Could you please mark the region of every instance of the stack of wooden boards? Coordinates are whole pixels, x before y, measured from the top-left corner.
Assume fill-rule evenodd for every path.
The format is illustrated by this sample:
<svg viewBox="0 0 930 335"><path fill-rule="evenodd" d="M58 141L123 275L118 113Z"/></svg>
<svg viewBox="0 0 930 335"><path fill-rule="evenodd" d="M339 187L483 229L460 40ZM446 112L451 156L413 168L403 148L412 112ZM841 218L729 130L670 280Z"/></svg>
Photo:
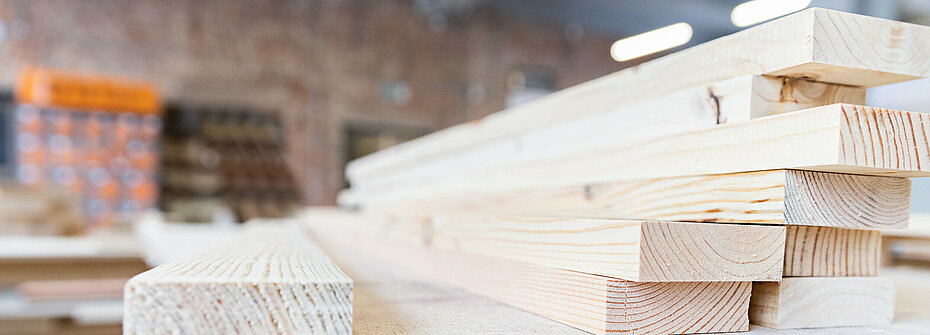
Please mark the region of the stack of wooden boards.
<svg viewBox="0 0 930 335"><path fill-rule="evenodd" d="M821 9L809 9L568 89L472 123L453 127L354 161L346 169L352 188L339 195L342 206L362 208L362 214L311 210L304 218L316 238L340 241L429 278L455 285L593 333L702 333L746 330L749 322L776 328L870 325L888 323L893 315L894 286L877 276L881 238L877 228L904 229L908 223L910 177L930 176L930 115L864 107L866 88L926 76L930 67L930 28Z"/></svg>

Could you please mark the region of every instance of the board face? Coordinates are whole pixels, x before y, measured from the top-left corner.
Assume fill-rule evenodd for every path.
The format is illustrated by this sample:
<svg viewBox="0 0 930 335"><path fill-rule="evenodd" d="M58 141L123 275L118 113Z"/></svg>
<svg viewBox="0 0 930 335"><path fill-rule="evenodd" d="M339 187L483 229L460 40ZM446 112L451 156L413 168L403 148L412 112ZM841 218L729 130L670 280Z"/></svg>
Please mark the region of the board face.
<svg viewBox="0 0 930 335"><path fill-rule="evenodd" d="M914 177L930 175L930 127L918 132L912 126L930 122L930 115L843 104L836 104L672 135L641 141L635 141L554 159L512 164L491 169L462 170L448 169L442 178L393 180L383 186L394 185L393 191L375 192L380 197L406 197L417 194L428 194L435 197L482 192L504 192L536 187L550 187L645 179L733 173L751 171L786 169L879 176Z"/></svg>
<svg viewBox="0 0 930 335"><path fill-rule="evenodd" d="M475 211L517 215L555 216L586 218L629 219L698 222L773 224L859 228L903 228L907 226L910 204L910 180L904 178L854 175L794 170L770 170L730 174L680 177L600 183L560 187L542 187L502 193L484 192L443 197L423 197L415 199L385 199L385 203L367 203L366 209L407 215Z"/></svg>
<svg viewBox="0 0 930 335"><path fill-rule="evenodd" d="M761 283L754 283L749 312L751 323L771 328L782 329L824 327L889 325L894 313L895 290L892 279L877 277L790 277L779 282Z"/></svg>
<svg viewBox="0 0 930 335"><path fill-rule="evenodd" d="M476 254L450 251L430 246L400 242L382 236L379 223L359 215L344 215L335 218L333 213L306 214L302 219L309 231L322 246L334 245L409 272L419 278L460 288L595 334L637 333L641 334L696 333L743 331L748 329L748 305L751 282L675 282L641 283Z"/></svg>
<svg viewBox="0 0 930 335"><path fill-rule="evenodd" d="M195 256L166 263L132 278L125 286L124 302L125 306L124 328L127 334L150 334L170 332L191 333L265 333L350 334L352 322L352 299L353 282L317 246L298 231L277 227L252 226L248 228L237 238L215 249Z"/></svg>

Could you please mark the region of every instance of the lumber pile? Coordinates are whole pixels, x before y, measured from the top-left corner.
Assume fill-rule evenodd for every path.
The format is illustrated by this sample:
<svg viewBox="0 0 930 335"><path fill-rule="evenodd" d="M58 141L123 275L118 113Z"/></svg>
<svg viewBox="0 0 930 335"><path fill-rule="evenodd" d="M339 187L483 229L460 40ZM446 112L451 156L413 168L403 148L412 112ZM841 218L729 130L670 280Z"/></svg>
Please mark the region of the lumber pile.
<svg viewBox="0 0 930 335"><path fill-rule="evenodd" d="M352 294L353 282L314 244L301 233L278 222L258 223L254 222L238 236L224 245L198 255L169 262L134 277L125 286L124 301L125 307L123 323L124 334L157 334L172 333L195 334L280 334L289 333L312 334L350 334L352 321Z"/></svg>
<svg viewBox="0 0 930 335"><path fill-rule="evenodd" d="M930 67L930 28L823 9L808 9L551 95L479 120L440 131L351 162L345 171L352 187L340 193L340 206L362 211L311 209L301 218L315 238L336 241L427 278L465 289L593 333L661 334L746 331L750 322L772 328L800 328L888 324L895 304L893 283L877 275L881 249L880 229L907 228L911 177L930 176L930 115L863 106L866 88L927 76Z"/></svg>

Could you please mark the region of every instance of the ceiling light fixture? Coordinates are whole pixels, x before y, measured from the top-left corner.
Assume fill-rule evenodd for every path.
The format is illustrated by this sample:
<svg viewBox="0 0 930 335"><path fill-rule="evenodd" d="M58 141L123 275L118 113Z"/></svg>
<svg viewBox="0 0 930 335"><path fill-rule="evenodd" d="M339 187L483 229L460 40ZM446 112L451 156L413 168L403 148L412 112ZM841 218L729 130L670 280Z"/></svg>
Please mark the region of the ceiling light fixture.
<svg viewBox="0 0 930 335"><path fill-rule="evenodd" d="M616 61L621 62L651 54L685 44L690 41L693 33L692 28L689 24L682 22L619 40L613 43L610 49L611 56Z"/></svg>
<svg viewBox="0 0 930 335"><path fill-rule="evenodd" d="M739 27L743 27L755 24L798 11L804 9L810 5L811 0L753 0L738 5L731 11L731 20L733 24Z"/></svg>

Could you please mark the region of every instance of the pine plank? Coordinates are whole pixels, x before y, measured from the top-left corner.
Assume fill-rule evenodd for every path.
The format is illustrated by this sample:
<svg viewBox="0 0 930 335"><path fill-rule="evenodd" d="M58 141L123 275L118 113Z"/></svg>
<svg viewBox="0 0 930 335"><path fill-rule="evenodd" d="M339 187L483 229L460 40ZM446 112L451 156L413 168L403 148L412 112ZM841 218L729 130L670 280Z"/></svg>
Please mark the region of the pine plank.
<svg viewBox="0 0 930 335"><path fill-rule="evenodd" d="M394 266L346 245L325 239L319 239L319 244L336 263L355 281L353 334L361 335L402 334L473 334L502 335L518 334L561 335L582 335L588 333L544 317L438 282L428 280L399 266ZM924 284L930 279L930 270L912 267L893 268L882 268L882 274L894 279L897 292L894 323L887 326L822 328L776 330L751 324L748 332L726 332L735 335L805 335L882 333L887 334L924 334L930 327L930 302L923 298L930 295L930 287ZM905 307L904 302L913 303Z"/></svg>
<svg viewBox="0 0 930 335"><path fill-rule="evenodd" d="M788 226L787 232L785 251L784 277L828 277L851 276L876 276L881 262L881 233L876 230L847 229L827 227Z"/></svg>
<svg viewBox="0 0 930 335"><path fill-rule="evenodd" d="M453 194L514 191L527 188L578 185L618 181L782 169L905 177L930 176L930 115L843 104L837 104L729 124L641 141L632 141L604 148L576 153L559 158L512 164L485 170L449 170L440 178L425 179L413 178L392 180L377 192L377 196L407 198L423 193L438 197Z"/></svg>
<svg viewBox="0 0 930 335"><path fill-rule="evenodd" d="M620 107L607 112L542 128L516 136L488 142L410 165L401 171L372 180L352 179L353 187L371 193L387 188L394 189L405 186L395 181L441 178L451 172L475 170L561 157L582 151L667 135L765 116L785 113L835 103L864 103L866 89L786 78L773 78L761 76L744 76L677 92L652 101Z"/></svg>
<svg viewBox="0 0 930 335"><path fill-rule="evenodd" d="M304 220L314 237L323 244L339 245L411 272L424 279L444 283L470 291L595 334L669 334L743 331L748 329L747 309L751 284L747 282L684 282L638 283L623 280L490 257L398 243L382 238L373 224L360 217L355 223L344 220L338 224L310 215Z"/></svg>
<svg viewBox="0 0 930 335"><path fill-rule="evenodd" d="M779 282L753 283L749 314L751 323L778 329L853 326L873 326L890 324L894 313L895 291L893 281L887 278L875 277L796 277L786 278Z"/></svg>
<svg viewBox="0 0 930 335"><path fill-rule="evenodd" d="M617 107L659 98L680 90L745 75L757 74L810 79L816 81L864 87L871 87L926 76L930 65L930 28L852 14L814 8L794 14L628 69L567 89L532 102L494 114L483 119L451 128L362 158L349 164L346 174L353 183L371 176L402 171L425 160L491 140L516 135L533 129L604 112Z"/></svg>
<svg viewBox="0 0 930 335"><path fill-rule="evenodd" d="M778 280L782 275L785 234L784 227L616 220L501 216L472 214L436 214L432 219L430 244L436 248L503 258L559 268L641 282L684 281L765 281Z"/></svg>
<svg viewBox="0 0 930 335"><path fill-rule="evenodd" d="M450 211L466 212L473 211L572 217L730 223L753 223L862 228L903 228L907 226L910 206L910 180L905 178L855 175L794 170L772 170L766 171L687 177L677 177L559 187L526 189L498 194L480 191L475 194L461 194L442 197L424 192L407 199L400 197L382 197L380 202L370 202L365 205L366 210L378 210L411 213L434 213Z"/></svg>
<svg viewBox="0 0 930 335"><path fill-rule="evenodd" d="M169 262L134 277L127 283L124 295L125 313L123 326L126 334L185 333L196 334L274 333L335 334L351 334L353 282L313 243L296 231L279 227L250 227L238 238L221 247L194 257Z"/></svg>

